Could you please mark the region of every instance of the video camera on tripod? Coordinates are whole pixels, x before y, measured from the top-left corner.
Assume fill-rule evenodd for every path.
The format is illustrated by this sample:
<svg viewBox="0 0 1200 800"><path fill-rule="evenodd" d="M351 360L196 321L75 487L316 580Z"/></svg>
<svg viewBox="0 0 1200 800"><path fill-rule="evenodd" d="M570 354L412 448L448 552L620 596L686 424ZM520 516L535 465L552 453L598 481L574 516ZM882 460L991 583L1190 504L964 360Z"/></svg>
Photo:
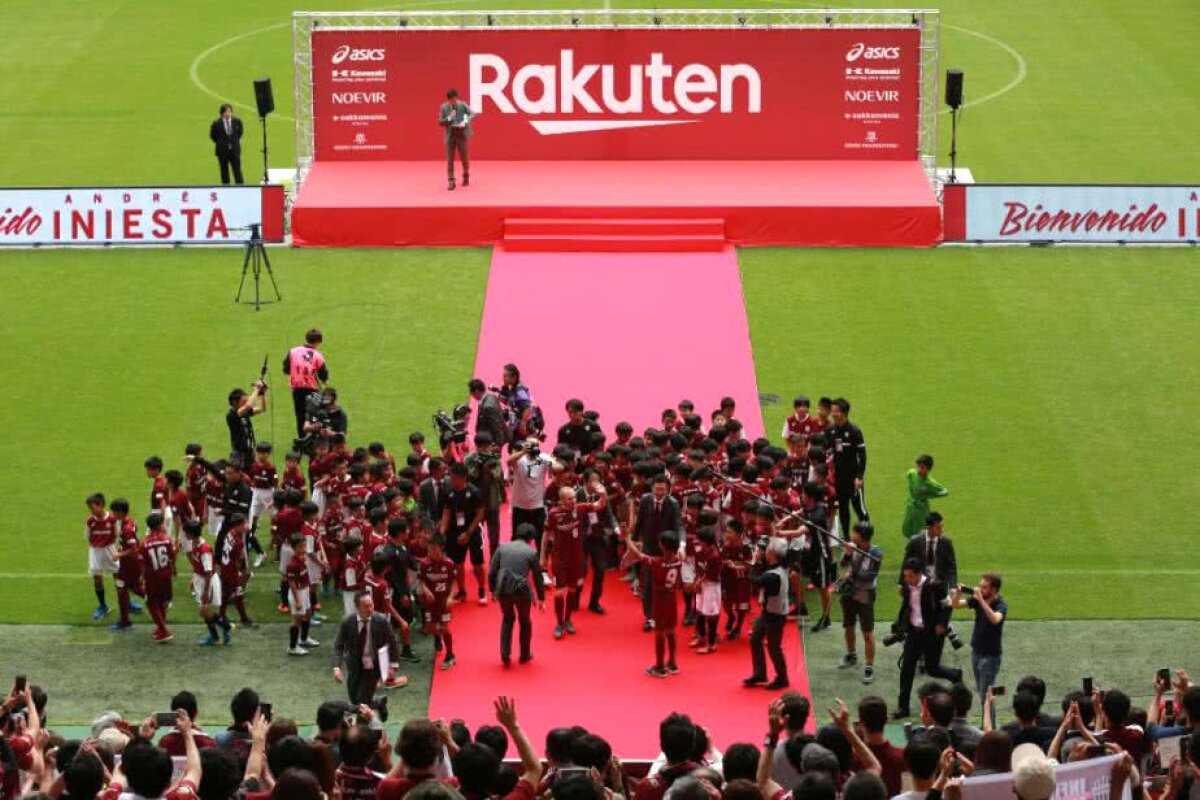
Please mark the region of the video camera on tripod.
<svg viewBox="0 0 1200 800"><path fill-rule="evenodd" d="M305 412L304 435L293 440L293 449L311 458L314 454L317 439L327 438L333 435L332 419L330 411L330 407L335 401L320 390L313 390L305 399Z"/></svg>

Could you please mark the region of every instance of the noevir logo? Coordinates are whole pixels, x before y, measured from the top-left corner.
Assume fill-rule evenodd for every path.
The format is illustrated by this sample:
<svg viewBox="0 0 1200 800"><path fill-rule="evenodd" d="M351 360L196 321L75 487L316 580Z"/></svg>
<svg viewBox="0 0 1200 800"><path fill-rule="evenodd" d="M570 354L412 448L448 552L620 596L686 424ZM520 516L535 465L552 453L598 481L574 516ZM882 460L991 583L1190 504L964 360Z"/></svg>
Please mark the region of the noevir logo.
<svg viewBox="0 0 1200 800"><path fill-rule="evenodd" d="M332 64L340 64L348 60L352 62L371 61L383 61L385 57L385 48L364 48L358 49L352 48L348 45L341 45L333 54L331 60Z"/></svg>
<svg viewBox="0 0 1200 800"><path fill-rule="evenodd" d="M647 63L623 65L605 64L576 64L574 50L562 49L557 64L526 64L513 70L503 56L491 53L473 53L469 56L470 104L477 112L485 112L490 102L501 114L523 114L544 118L529 121L540 134L549 135L697 123L700 117L710 113L731 114L743 110L747 113L761 114L762 89L759 71L747 64L723 64L715 66L693 63L677 67L665 61L663 53L652 52Z"/></svg>
<svg viewBox="0 0 1200 800"><path fill-rule="evenodd" d="M848 62L853 62L860 59L867 60L899 60L901 48L897 46L891 47L869 47L860 42L849 48L844 59Z"/></svg>

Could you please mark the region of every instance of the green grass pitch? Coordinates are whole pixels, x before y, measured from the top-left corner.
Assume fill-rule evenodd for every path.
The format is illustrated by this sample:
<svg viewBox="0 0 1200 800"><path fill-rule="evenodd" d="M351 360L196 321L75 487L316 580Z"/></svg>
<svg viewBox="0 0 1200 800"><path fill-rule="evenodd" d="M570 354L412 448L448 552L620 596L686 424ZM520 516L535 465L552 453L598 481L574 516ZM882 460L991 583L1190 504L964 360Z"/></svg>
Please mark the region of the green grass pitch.
<svg viewBox="0 0 1200 800"><path fill-rule="evenodd" d="M1200 574L1189 512L1200 491L1198 396L1200 389L1200 291L1196 252L1189 249L943 249L932 251L758 249L740 253L760 389L785 401L764 409L769 432L777 431L792 394L846 394L870 442L868 496L884 551L898 551L903 472L919 452L932 452L952 496L942 501L965 575L991 568L1003 572L1014 620L1132 620L1137 622L1021 626L1024 653L1080 651L1120 676L1146 665L1083 643L1102 637L1150 642L1196 632L1175 622L1200 618L1200 602L1185 590ZM82 531L83 497L92 491L128 496L140 517L147 491L140 462L155 452L177 466L185 441L200 440L218 453L226 442L222 414L228 388L252 381L265 352L275 363L306 327L320 324L356 442L377 438L400 450L410 429L428 429L432 410L460 399L471 368L489 258L486 250L270 251L285 303L258 312L231 304L241 263L237 250L0 251L0 328L8 353L0 431L0 623L28 627L0 628L0 673L21 667L65 688L61 721L84 721L100 698L150 711L179 680L205 675L213 697L222 699L248 669L276 676L270 628L214 659L212 672L195 658L141 694L79 664L120 666L148 649L90 629L91 596ZM57 0L8 0L3 7L0 186L210 183L217 175L205 129L223 99L239 103L253 142L251 77L273 76L279 113L271 121L272 166L291 165L291 3L158 3L145 0L83 5ZM969 101L960 129L960 158L982 181L1185 182L1200 174L1198 85L1200 20L1190 0L984 3L954 0L935 4L944 12L942 65L964 68ZM845 690L822 664L836 656L829 639L814 645L811 675L817 695ZM252 592L255 615L271 619L270 574ZM490 8L498 2L441 3L408 7ZM273 436L284 440L290 412L280 408ZM290 669L324 675L324 657ZM406 695L413 710L423 707L422 682ZM303 7L337 10L362 6L332 1ZM885 591L879 614L890 615L895 602ZM529 3L525 7L581 7L579 3ZM191 608L179 602L174 617L188 621ZM269 418L259 421L260 437L273 435Z"/></svg>

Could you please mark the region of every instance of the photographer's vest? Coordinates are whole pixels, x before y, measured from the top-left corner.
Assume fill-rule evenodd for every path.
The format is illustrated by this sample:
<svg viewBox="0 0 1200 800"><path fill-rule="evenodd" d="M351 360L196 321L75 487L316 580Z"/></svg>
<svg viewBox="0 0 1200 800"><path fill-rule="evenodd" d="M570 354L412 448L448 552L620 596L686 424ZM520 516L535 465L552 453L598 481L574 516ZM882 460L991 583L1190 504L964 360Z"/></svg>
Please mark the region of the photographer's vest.
<svg viewBox="0 0 1200 800"><path fill-rule="evenodd" d="M290 388L295 389L318 389L318 372L324 365L324 359L320 352L309 346L305 345L292 348L289 354L289 370Z"/></svg>
<svg viewBox="0 0 1200 800"><path fill-rule="evenodd" d="M771 596L767 596L765 587L761 590L759 599L764 611L771 614L785 616L790 612L789 593L789 580L788 571L782 566L778 566L770 570L765 574L776 574L779 578L779 589L777 593Z"/></svg>

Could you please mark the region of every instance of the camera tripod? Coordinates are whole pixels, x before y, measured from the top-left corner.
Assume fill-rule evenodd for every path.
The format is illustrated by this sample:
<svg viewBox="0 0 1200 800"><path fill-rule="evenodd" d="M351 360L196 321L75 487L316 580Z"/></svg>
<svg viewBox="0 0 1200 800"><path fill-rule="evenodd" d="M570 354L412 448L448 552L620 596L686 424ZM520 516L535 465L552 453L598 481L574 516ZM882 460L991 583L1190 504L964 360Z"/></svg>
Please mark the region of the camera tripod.
<svg viewBox="0 0 1200 800"><path fill-rule="evenodd" d="M275 282L270 262L261 235L260 224L250 224L251 238L246 242L242 271L238 291L235 297L235 302L253 304L257 312L261 305L279 301L282 299ZM276 296L275 300L260 299L260 279L264 266L272 287ZM241 299L248 271L252 273L254 288L254 299L245 301Z"/></svg>

